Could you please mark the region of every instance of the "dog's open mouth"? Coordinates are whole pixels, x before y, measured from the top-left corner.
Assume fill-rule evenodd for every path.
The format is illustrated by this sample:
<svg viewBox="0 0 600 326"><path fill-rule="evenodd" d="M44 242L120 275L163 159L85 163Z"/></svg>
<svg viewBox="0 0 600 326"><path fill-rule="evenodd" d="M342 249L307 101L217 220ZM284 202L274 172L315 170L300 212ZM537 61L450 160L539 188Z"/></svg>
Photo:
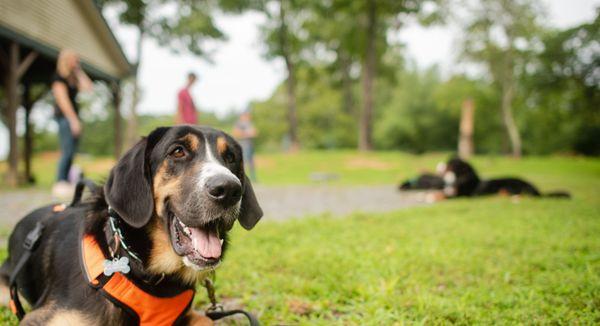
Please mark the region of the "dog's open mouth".
<svg viewBox="0 0 600 326"><path fill-rule="evenodd" d="M219 237L218 224L213 223L200 227L193 227L185 225L176 215L170 213L169 226L171 243L176 253L180 256L184 257L184 263L191 263L195 267L200 269L213 268L220 262L222 251L223 240Z"/></svg>

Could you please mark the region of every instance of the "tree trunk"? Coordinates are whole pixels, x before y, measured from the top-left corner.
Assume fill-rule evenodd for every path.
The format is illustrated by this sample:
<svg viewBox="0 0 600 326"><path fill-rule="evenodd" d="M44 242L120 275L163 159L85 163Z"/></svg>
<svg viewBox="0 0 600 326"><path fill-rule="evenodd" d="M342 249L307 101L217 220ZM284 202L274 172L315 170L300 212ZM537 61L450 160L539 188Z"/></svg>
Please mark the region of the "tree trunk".
<svg viewBox="0 0 600 326"><path fill-rule="evenodd" d="M474 133L474 111L475 109L473 100L470 98L464 101L462 105L461 112L461 116L459 130L459 138L458 149L459 157L465 160L470 159L474 152L473 131Z"/></svg>
<svg viewBox="0 0 600 326"><path fill-rule="evenodd" d="M295 65L291 56L291 52L289 48L288 35L286 20L286 15L284 1L280 0L279 4L280 14L280 28L279 33L281 52L285 62L288 76L286 81L287 91L288 110L287 115L289 126L289 134L291 145L290 149L293 151L299 149L300 145L298 137L298 128L296 100L296 88L295 69Z"/></svg>
<svg viewBox="0 0 600 326"><path fill-rule="evenodd" d="M140 100L139 75L140 68L143 49L143 41L145 36L145 32L143 28L138 26L139 35L136 46L136 57L137 59L134 65L133 84L133 91L130 109L128 118L127 135L126 137L128 146L131 146L136 143L139 139L138 131L139 125L139 120L137 110L137 106Z"/></svg>
<svg viewBox="0 0 600 326"><path fill-rule="evenodd" d="M354 105L353 82L350 73L351 65L351 61L348 55L343 51L338 50L338 54L342 75L342 83L343 105L343 112L350 115L354 115Z"/></svg>
<svg viewBox="0 0 600 326"><path fill-rule="evenodd" d="M359 123L359 137L358 148L362 151L368 151L372 149L372 120L374 100L373 95L373 88L376 71L376 39L377 9L375 0L367 0L367 11L366 50L363 66L363 101L364 101Z"/></svg>
<svg viewBox="0 0 600 326"><path fill-rule="evenodd" d="M512 149L512 155L516 158L520 158L522 154L522 148L520 135L513 116L512 111L512 103L514 95L514 83L512 78L508 78L503 81L502 89L501 110L504 124L508 134Z"/></svg>

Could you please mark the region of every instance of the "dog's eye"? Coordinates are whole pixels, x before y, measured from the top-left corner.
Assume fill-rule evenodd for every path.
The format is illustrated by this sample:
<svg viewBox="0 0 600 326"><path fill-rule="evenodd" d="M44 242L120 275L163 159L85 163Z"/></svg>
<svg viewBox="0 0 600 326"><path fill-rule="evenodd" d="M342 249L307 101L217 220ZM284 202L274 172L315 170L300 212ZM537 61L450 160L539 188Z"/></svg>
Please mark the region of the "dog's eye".
<svg viewBox="0 0 600 326"><path fill-rule="evenodd" d="M170 152L170 156L171 156L175 158L181 158L185 156L186 155L185 150L182 146L177 146Z"/></svg>
<svg viewBox="0 0 600 326"><path fill-rule="evenodd" d="M223 155L223 159L224 159L226 163L234 163L235 159L234 155L230 152L228 151Z"/></svg>

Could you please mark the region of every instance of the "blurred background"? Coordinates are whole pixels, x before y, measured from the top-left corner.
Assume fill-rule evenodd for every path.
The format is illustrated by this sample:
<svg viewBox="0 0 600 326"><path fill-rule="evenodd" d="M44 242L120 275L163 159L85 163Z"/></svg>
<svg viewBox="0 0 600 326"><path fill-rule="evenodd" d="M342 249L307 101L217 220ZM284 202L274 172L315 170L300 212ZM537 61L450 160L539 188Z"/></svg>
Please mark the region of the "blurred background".
<svg viewBox="0 0 600 326"><path fill-rule="evenodd" d="M305 223L265 224L262 238L237 234L250 244L232 257L257 257L255 268L272 279L242 271L242 266L230 265L225 277L255 280L265 297L256 299L254 289L230 285L223 290L233 298L245 292L242 303L258 310L269 322L329 320L338 318L354 324L366 315L385 324L404 319L426 321L433 304L434 321L489 322L510 315L512 321L523 321L522 316L541 316L538 321L598 321L598 257L582 265L569 265L559 248L582 262L588 253L600 250L600 244L590 234L600 229L600 3L597 0L0 0L0 222L8 230L29 209L54 200L49 190L55 181L60 152L51 83L60 49L71 49L79 54L81 68L94 81L93 92L78 94L83 131L72 170L101 182L118 157L142 136L157 127L176 123L180 90L188 89L198 114L197 122L233 133L241 113L249 111L256 135L253 138L257 191L268 219L283 220L290 217L321 216ZM521 175L544 189L568 189L575 200L559 202L483 199L472 204L458 201L428 210L403 208L426 205L429 201L419 193L397 193L398 182L435 168L437 163L456 153L470 160L483 175ZM487 246L486 231L502 244L500 252L524 254L542 251L538 264L549 266L572 266L546 279L522 281L534 269L526 256L519 256L526 269L498 276L504 284L485 291L468 281L473 274L479 281L495 284L498 267L487 260L497 252L491 248L470 261L461 261L464 252ZM356 264L349 259L350 252L324 253L313 244L336 234L356 254L364 246L380 254L400 255L390 263L371 260ZM408 269L404 262L420 259L407 250L398 253L400 245L357 235L363 242L353 244L354 232L363 228L393 238L396 232L409 240L401 243L432 260L416 267L424 278L414 277L398 271ZM564 297L565 310L548 312L554 300L543 301L547 294L539 284L560 284L570 274L575 287L590 289ZM472 302L491 302L497 315L461 309L460 289L472 289ZM334 270L356 270L340 288L317 278ZM454 284L431 265L451 267L453 263L466 264L465 271L455 271L466 283ZM311 233L314 241L298 247L283 235L296 229ZM341 262L330 270L310 269L302 257ZM517 283L521 292L539 291L541 302L516 299L511 294ZM271 266L267 257L285 257L292 246L296 255ZM588 307L573 319L559 319L574 307ZM527 225L531 216L549 216L548 224ZM381 267L384 275L371 275L365 262ZM513 259L499 260L504 271L514 268ZM415 222L410 216L432 216L432 222ZM445 290L457 288L450 301L444 301ZM353 214L346 222L325 217ZM498 303L486 295L489 291L499 290ZM509 211L513 220L494 225ZM189 88L187 74L194 73L198 79ZM390 312L401 308L409 312L403 317ZM278 292L295 284L288 297ZM409 223L415 230L414 237L402 226ZM329 230L313 230L311 226L324 224ZM304 270L304 276L294 276L293 270ZM562 220L572 212L573 223ZM590 274L578 274L586 265ZM376 220L381 213L396 212ZM543 243L554 236L557 243ZM399 296L398 303L385 298ZM521 306L521 312L506 307ZM380 230L373 225L384 221ZM437 250L446 246L451 253ZM360 285L366 280L374 287Z"/></svg>
<svg viewBox="0 0 600 326"><path fill-rule="evenodd" d="M198 122L230 130L240 111L251 108L259 134L255 144L260 152L285 151L295 146L304 150L325 149L401 150L406 152L451 151L457 147L460 112L465 101L472 101L476 112L474 147L477 153L506 154L570 154L599 155L598 3L594 1L382 1L369 17L369 1L282 1L219 1L131 1L94 1L132 66L119 74L121 92L120 111L126 131L122 136L124 144L129 144L156 126L172 123L177 104L176 91L185 84L185 74L192 71L200 77L192 92L201 115ZM109 83L99 83L94 92L82 100L82 116L86 129L79 151L96 156L109 156L122 150L123 143L113 141L114 111ZM55 124L52 118L51 97L41 96L28 118L32 126L33 153L49 152L58 149ZM9 150L7 117L4 113L0 144L0 157L7 158ZM25 109L17 109L16 133L23 138ZM39 5L26 0L14 8L5 0L6 12ZM77 47L77 40L64 40L65 46ZM0 22L9 31L12 22ZM68 29L57 28L56 33L69 33ZM49 14L43 20L59 19ZM7 96L2 96L5 112ZM506 132L512 124L515 133ZM55 22L69 26L77 23ZM72 16L65 19L82 20ZM58 42L47 47L63 45Z"/></svg>

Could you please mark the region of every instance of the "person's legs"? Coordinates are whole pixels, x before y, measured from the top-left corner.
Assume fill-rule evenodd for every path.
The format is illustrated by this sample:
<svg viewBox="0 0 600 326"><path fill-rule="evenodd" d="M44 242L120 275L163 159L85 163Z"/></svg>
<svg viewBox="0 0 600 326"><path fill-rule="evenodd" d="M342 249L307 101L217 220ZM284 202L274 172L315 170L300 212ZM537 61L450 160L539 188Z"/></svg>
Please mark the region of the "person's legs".
<svg viewBox="0 0 600 326"><path fill-rule="evenodd" d="M78 139L73 136L68 122L66 118L62 117L57 119L59 127L59 139L60 143L61 155L58 166L57 181L68 181L69 172L78 143Z"/></svg>
<svg viewBox="0 0 600 326"><path fill-rule="evenodd" d="M243 156L244 161L247 165L249 171L250 179L255 182L257 181L256 178L254 159L254 151L253 144L246 144L242 147L243 151Z"/></svg>

